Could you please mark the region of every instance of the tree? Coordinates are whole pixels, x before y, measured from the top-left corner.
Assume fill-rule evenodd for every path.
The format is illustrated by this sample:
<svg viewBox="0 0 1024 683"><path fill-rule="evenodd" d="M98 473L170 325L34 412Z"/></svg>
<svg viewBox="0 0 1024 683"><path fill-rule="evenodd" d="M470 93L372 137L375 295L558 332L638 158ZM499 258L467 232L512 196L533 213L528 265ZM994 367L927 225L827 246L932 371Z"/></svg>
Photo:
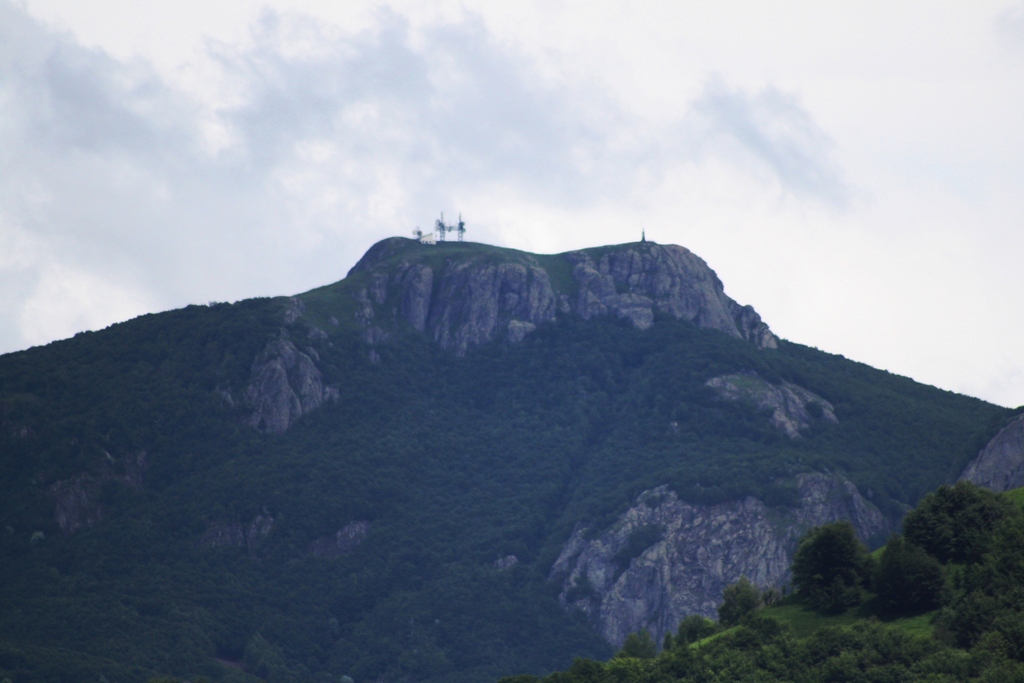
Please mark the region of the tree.
<svg viewBox="0 0 1024 683"><path fill-rule="evenodd" d="M923 611L937 607L940 603L945 580L942 568L938 561L919 547L909 543L901 536L894 534L885 547L875 572L873 587L877 593L883 610L894 615Z"/></svg>
<svg viewBox="0 0 1024 683"><path fill-rule="evenodd" d="M645 629L636 633L632 633L627 636L622 648L615 657L621 658L626 657L642 659L652 659L657 656L657 647L652 635Z"/></svg>
<svg viewBox="0 0 1024 683"><path fill-rule="evenodd" d="M723 603L718 609L720 623L725 626L731 626L739 623L745 617L757 611L762 606L761 593L745 576L741 576L738 582L727 586L723 592Z"/></svg>
<svg viewBox="0 0 1024 683"><path fill-rule="evenodd" d="M861 588L870 578L870 561L865 546L861 543L849 521L841 521L812 528L801 540L792 565L793 581L799 592L819 611L825 613L838 613L861 602Z"/></svg>
<svg viewBox="0 0 1024 683"><path fill-rule="evenodd" d="M942 486L933 493L926 495L914 510L905 517L903 526L906 539L942 562L977 563L989 548L993 529L999 521L1011 515L1020 514L1011 502L992 492L962 480L953 486Z"/></svg>
<svg viewBox="0 0 1024 683"><path fill-rule="evenodd" d="M684 618L679 624L675 641L676 645L685 645L699 641L714 634L717 630L715 622L701 615L694 614Z"/></svg>

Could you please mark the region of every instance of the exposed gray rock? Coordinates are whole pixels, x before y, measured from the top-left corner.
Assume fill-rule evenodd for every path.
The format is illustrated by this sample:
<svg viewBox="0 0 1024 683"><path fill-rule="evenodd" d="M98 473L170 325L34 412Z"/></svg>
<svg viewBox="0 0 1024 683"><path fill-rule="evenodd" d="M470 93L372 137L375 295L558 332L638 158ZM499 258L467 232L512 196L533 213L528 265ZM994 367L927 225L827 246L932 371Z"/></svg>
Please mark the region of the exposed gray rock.
<svg viewBox="0 0 1024 683"><path fill-rule="evenodd" d="M517 566L520 562L516 555L508 555L498 559L494 562L494 566L497 570L502 571Z"/></svg>
<svg viewBox="0 0 1024 683"><path fill-rule="evenodd" d="M384 341L388 338L388 334L378 326L372 325L363 330L361 337L364 342L372 346L380 343Z"/></svg>
<svg viewBox="0 0 1024 683"><path fill-rule="evenodd" d="M209 547L228 546L243 548L251 555L255 555L264 543L273 528L275 520L271 515L257 515L249 524L221 522L214 522L209 528L198 540L198 544Z"/></svg>
<svg viewBox="0 0 1024 683"><path fill-rule="evenodd" d="M56 482L49 487L49 494L55 501L54 519L63 533L70 534L82 528L91 528L103 519L105 511L99 499L103 480L87 475L78 475L67 479Z"/></svg>
<svg viewBox="0 0 1024 683"><path fill-rule="evenodd" d="M250 381L244 393L246 405L253 411L247 420L249 425L261 431L276 433L284 433L300 416L320 407L323 403L337 398L338 392L336 388L323 385L322 375L309 355L298 350L293 343L284 338L270 341L254 362L250 375Z"/></svg>
<svg viewBox="0 0 1024 683"><path fill-rule="evenodd" d="M11 433L12 437L20 439L26 439L35 435L35 431L26 425L21 425L11 429Z"/></svg>
<svg viewBox="0 0 1024 683"><path fill-rule="evenodd" d="M308 552L315 557L331 558L341 556L350 553L364 541L372 525L367 521L353 521L332 535L320 538L312 542L309 547Z"/></svg>
<svg viewBox="0 0 1024 683"><path fill-rule="evenodd" d="M756 405L759 410L772 410L771 423L778 429L791 438L799 438L801 431L810 427L813 421L822 420L832 423L838 423L832 404L810 391L789 382L784 382L780 385L772 384L754 374L737 373L713 378L706 382L706 386L713 388L726 400L747 401Z"/></svg>
<svg viewBox="0 0 1024 683"><path fill-rule="evenodd" d="M559 291L552 285L551 276L532 255L516 252L479 254L448 259L442 266L415 261L402 251L408 241L396 238L375 244L352 270L349 276L367 274L354 295L357 303L356 320L362 326L381 325L382 315L408 323L415 329L428 334L443 347L462 355L468 348L502 337L514 343L559 315L577 315L585 320L608 315L627 320L639 330L653 326L656 313L667 314L747 340L762 348L776 348L777 340L752 307L740 305L725 295L721 282L705 262L681 246L644 243L562 254L571 270L574 291ZM422 246L424 255L437 253L442 247Z"/></svg>
<svg viewBox="0 0 1024 683"><path fill-rule="evenodd" d="M518 263L482 263L469 261L452 264L441 276L436 301L432 303L428 324L433 337L443 348L451 348L461 355L469 348L492 340L501 331L510 330L509 323L515 320L521 325L537 325L555 319L555 299L546 271L534 265ZM525 326L519 329L525 333Z"/></svg>
<svg viewBox="0 0 1024 683"><path fill-rule="evenodd" d="M301 299L293 297L289 301L288 306L284 313L284 321L286 325L292 325L300 318L301 318L305 309L305 304Z"/></svg>
<svg viewBox="0 0 1024 683"><path fill-rule="evenodd" d="M231 393L227 388L219 387L216 391L217 395L220 397L224 404L226 406L230 408L236 408L236 403Z"/></svg>
<svg viewBox="0 0 1024 683"><path fill-rule="evenodd" d="M997 492L1004 491L1024 486L1024 414L1014 418L1010 423L997 433L964 470L959 479L969 481Z"/></svg>
<svg viewBox="0 0 1024 683"><path fill-rule="evenodd" d="M83 528L90 528L103 520L106 511L100 500L102 489L105 483L113 481L121 483L133 490L142 489L143 477L146 466L146 451L139 451L123 458L120 462L122 472L108 470L98 474L84 473L53 483L47 491L54 502L54 518L62 533L71 534ZM109 465L117 465L118 461L109 454L104 451Z"/></svg>
<svg viewBox="0 0 1024 683"><path fill-rule="evenodd" d="M724 586L745 576L762 588L782 585L789 580L789 568L799 537L813 526L839 520L849 520L863 540L887 531L887 522L874 506L862 498L853 484L837 476L811 473L796 477L800 504L792 509L769 508L753 497L715 505L687 504L665 486L644 492L610 529L588 540L588 528L578 524L551 570L551 579L561 582L560 600L565 607L582 611L606 640L619 647L628 634L645 628L659 641L690 613L716 617Z"/></svg>
<svg viewBox="0 0 1024 683"><path fill-rule="evenodd" d="M508 333L507 337L510 342L517 343L523 340L527 334L535 331L536 325L532 323L515 320L511 320L508 324Z"/></svg>
<svg viewBox="0 0 1024 683"><path fill-rule="evenodd" d="M701 327L716 329L752 342L762 348L775 348L777 340L753 309L741 306L725 295L721 281L703 260L681 246L643 243L617 247L601 256L597 265L584 251L565 255L574 262L573 276L579 285L578 312L585 319L607 312L631 319L637 327L643 329L652 323L654 310L691 321ZM644 297L623 300L623 294ZM640 316L637 310L642 308L650 313Z"/></svg>
<svg viewBox="0 0 1024 683"><path fill-rule="evenodd" d="M416 330L421 332L425 330L430 308L433 289L433 270L427 265L412 265L396 273L397 284L402 288L401 311L402 317L412 325Z"/></svg>
<svg viewBox="0 0 1024 683"><path fill-rule="evenodd" d="M741 337L753 343L760 348L778 348L778 340L751 305L741 305L730 299L728 303L729 308L736 323L738 332Z"/></svg>

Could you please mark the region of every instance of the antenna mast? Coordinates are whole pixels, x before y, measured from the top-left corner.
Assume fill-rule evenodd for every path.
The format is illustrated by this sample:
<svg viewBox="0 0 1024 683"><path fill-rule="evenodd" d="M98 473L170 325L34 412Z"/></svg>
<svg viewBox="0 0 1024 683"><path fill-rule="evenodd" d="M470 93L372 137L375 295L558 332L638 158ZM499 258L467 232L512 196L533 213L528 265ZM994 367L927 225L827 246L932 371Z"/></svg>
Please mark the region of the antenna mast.
<svg viewBox="0 0 1024 683"><path fill-rule="evenodd" d="M438 240L442 242L446 241L446 232L456 232L458 236L458 241L462 243L466 228L460 212L458 223L451 225L444 224L443 211L439 219L435 221L435 229L438 235Z"/></svg>
<svg viewBox="0 0 1024 683"><path fill-rule="evenodd" d="M435 225L435 229L438 234L438 240L444 243L445 239L445 234L448 227L444 224L443 217L443 212L440 213L440 219L436 220Z"/></svg>

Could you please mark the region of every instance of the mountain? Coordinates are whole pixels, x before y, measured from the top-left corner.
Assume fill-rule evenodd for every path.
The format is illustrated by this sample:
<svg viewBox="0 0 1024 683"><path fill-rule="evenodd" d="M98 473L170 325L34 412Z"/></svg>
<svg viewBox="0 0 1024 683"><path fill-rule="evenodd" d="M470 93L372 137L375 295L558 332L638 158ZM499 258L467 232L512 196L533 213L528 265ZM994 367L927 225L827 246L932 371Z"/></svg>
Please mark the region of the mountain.
<svg viewBox="0 0 1024 683"><path fill-rule="evenodd" d="M658 644L644 631L631 633L615 657L603 662L577 658L568 669L542 678L531 675L504 676L498 683L589 683L609 680L621 683L754 680L763 682L824 681L1014 681L1024 679L1024 651L1021 647L1024 618L1024 488L996 494L965 481L931 492L905 517L902 534L893 534L885 546L870 554L854 535L854 528L844 521L818 526L801 540L792 568L795 592L785 597L774 591L760 592L744 578L726 588L717 623L699 615L687 617Z"/></svg>
<svg viewBox="0 0 1024 683"><path fill-rule="evenodd" d="M995 491L1001 492L1024 486L1024 416L1018 415L1012 419L996 434L964 469L959 480L968 481Z"/></svg>
<svg viewBox="0 0 1024 683"><path fill-rule="evenodd" d="M478 681L566 667L574 656L607 657L637 627L665 634L687 613L713 614L724 586L744 574L762 585L785 583L797 539L811 525L851 519L862 539L878 545L920 497L955 476L1012 417L1010 411L777 338L752 308L733 302L709 266L683 247L642 242L546 256L470 243L425 244L395 237L374 245L342 281L300 295L186 307L0 358L0 680L137 681L156 674L229 680Z"/></svg>

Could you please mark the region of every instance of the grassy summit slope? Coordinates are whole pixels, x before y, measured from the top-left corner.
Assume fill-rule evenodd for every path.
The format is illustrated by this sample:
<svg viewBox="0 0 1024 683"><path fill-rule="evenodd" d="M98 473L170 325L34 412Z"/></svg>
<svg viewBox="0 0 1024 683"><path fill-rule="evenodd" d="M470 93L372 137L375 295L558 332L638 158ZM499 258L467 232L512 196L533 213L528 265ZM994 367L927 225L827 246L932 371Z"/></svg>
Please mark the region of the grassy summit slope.
<svg viewBox="0 0 1024 683"><path fill-rule="evenodd" d="M14 680L139 680L141 672L230 680L328 680L345 674L357 679L478 681L517 671L540 673L568 665L573 656L605 657L611 652L577 615L564 613L546 579L551 563L577 521L610 520L642 490L667 483L688 500L710 502L751 495L785 506L788 490L774 481L807 470L841 471L893 519L966 463L1009 411L924 385L797 344L762 350L740 339L667 317L643 332L615 320L559 318L514 344L496 340L455 357L410 329L395 329L373 364L353 319L359 271L343 281L302 295L306 313L289 323L295 300L277 298L189 308L140 318L54 344L0 357L0 672ZM301 349L313 349L324 381L339 395L281 434L261 434L245 424L245 390L256 356L283 330ZM712 377L741 371L802 386L832 403L839 424L817 423L796 441L782 435L755 405L724 401L704 383ZM453 244L415 258L534 259L567 284L572 280L559 259L482 246ZM344 529L369 529L342 552L322 553ZM78 528L61 532L60 509ZM501 570L494 561L510 556L519 563Z"/></svg>

